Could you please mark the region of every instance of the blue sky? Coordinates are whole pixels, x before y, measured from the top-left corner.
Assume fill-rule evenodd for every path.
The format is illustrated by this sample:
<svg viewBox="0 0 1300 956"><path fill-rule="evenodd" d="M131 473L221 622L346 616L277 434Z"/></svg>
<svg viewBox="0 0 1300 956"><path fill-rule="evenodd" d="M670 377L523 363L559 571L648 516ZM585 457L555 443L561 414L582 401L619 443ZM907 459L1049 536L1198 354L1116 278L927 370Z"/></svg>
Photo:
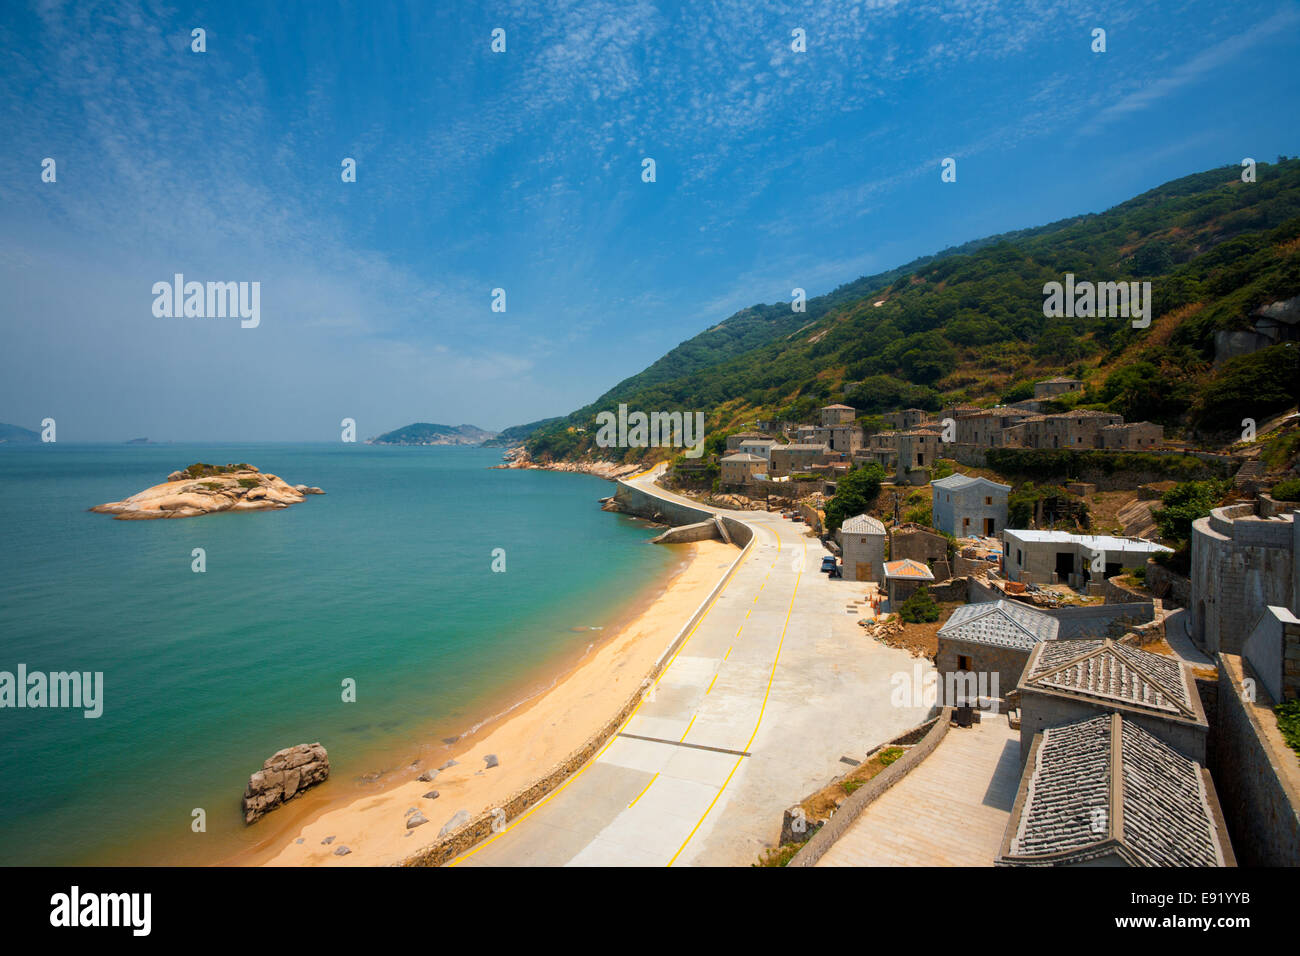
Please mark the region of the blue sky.
<svg viewBox="0 0 1300 956"><path fill-rule="evenodd" d="M0 420L33 427L50 415L64 440L334 440L342 417L355 417L362 438L417 420L498 428L573 410L683 341L748 304L787 300L796 285L813 294L969 239L1105 208L1166 180L1213 166L1300 152L1300 5L1295 2L1014 2L716 3L570 2L367 4L228 2L190 6L127 2L100 5L6 2L0 18ZM229 319L155 318L151 286L179 271L189 279L261 282L261 326L250 330ZM957 183L940 182L941 159L957 159ZM357 159L357 183L340 181L342 158ZM42 158L56 158L57 183L41 183ZM191 28L205 28L207 53L190 51ZM507 312L490 311L492 288L506 288ZM492 28L506 29L506 53L490 52ZM1090 51L1095 26L1107 30L1105 54ZM657 182L640 181L645 156L656 159ZM806 30L807 52L791 51L792 29Z"/></svg>

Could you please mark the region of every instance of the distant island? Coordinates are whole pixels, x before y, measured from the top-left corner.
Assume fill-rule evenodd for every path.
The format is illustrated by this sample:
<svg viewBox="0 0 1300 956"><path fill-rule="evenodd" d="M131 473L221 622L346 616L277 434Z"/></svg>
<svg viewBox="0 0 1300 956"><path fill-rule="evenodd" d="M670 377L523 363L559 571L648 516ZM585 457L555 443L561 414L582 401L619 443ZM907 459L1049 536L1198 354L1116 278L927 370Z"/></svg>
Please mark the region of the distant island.
<svg viewBox="0 0 1300 956"><path fill-rule="evenodd" d="M456 426L428 423L415 423L367 440L366 444L385 445L452 445L479 446L496 437L496 433L466 424Z"/></svg>
<svg viewBox="0 0 1300 956"><path fill-rule="evenodd" d="M31 443L40 441L40 433L18 426L0 422L0 443Z"/></svg>
<svg viewBox="0 0 1300 956"><path fill-rule="evenodd" d="M292 486L275 475L261 473L257 467L245 463L221 465L195 463L187 468L170 474L164 483L153 486L126 499L91 507L91 512L112 514L119 520L136 520L191 517L226 511L278 510L303 501L308 494L325 494L320 488L301 485Z"/></svg>

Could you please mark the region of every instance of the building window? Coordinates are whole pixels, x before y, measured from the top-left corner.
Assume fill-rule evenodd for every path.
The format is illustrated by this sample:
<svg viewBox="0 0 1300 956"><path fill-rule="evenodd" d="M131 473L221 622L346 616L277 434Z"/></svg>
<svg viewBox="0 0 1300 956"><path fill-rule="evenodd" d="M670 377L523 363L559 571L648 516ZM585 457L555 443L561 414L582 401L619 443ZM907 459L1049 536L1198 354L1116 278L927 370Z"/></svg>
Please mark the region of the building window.
<svg viewBox="0 0 1300 956"><path fill-rule="evenodd" d="M991 496L985 496L985 506L992 506L992 500Z"/></svg>
<svg viewBox="0 0 1300 956"><path fill-rule="evenodd" d="M963 671L968 671L972 669L971 657L964 655L958 655L958 670Z"/></svg>

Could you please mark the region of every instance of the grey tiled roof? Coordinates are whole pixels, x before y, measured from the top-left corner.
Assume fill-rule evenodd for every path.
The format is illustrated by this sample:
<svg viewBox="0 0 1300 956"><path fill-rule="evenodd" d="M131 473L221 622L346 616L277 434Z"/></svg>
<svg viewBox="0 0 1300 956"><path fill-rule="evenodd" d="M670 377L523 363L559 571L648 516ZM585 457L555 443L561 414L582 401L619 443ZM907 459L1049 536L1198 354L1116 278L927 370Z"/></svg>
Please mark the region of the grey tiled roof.
<svg viewBox="0 0 1300 956"><path fill-rule="evenodd" d="M1005 865L1034 865L1079 863L1112 854L1133 866L1223 866L1228 858L1205 787L1201 765L1183 756L1136 724L1114 713L1043 731L1041 743L1022 778L1019 814L1013 817L1007 850L997 861Z"/></svg>
<svg viewBox="0 0 1300 956"><path fill-rule="evenodd" d="M876 534L883 535L887 532L881 521L864 513L845 520L841 526L841 531L846 533L861 534Z"/></svg>
<svg viewBox="0 0 1300 956"><path fill-rule="evenodd" d="M1199 720L1181 664L1175 660L1109 640L1068 640L1041 649L1027 669L1021 685L1033 689L1058 691L1131 706L1168 716Z"/></svg>
<svg viewBox="0 0 1300 956"><path fill-rule="evenodd" d="M1028 649L1043 641L1055 641L1059 628L1058 620L1018 602L999 600L998 601L969 604L958 607L939 631L939 636L990 645Z"/></svg>

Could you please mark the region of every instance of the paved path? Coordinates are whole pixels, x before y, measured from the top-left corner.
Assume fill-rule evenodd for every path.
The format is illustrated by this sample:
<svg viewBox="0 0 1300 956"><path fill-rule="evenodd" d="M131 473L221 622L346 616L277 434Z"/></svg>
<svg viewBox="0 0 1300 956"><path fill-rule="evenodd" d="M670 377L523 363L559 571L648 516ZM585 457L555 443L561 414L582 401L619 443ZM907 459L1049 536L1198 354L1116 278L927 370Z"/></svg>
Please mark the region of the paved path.
<svg viewBox="0 0 1300 956"><path fill-rule="evenodd" d="M1019 782L1019 732L1009 728L1005 715L988 716L970 728L952 727L933 752L869 806L819 860L817 866L991 866L1000 848Z"/></svg>
<svg viewBox="0 0 1300 956"><path fill-rule="evenodd" d="M913 670L911 657L867 639L847 605L866 594L871 584L830 579L818 571L824 551L804 526L764 512L732 512L754 528L756 544L618 736L558 790L453 865L749 865L777 838L784 810L847 768L840 756L861 757L866 750L924 719L925 709L892 705L890 675ZM666 498L679 498L652 485L653 473L633 480L639 487Z"/></svg>

